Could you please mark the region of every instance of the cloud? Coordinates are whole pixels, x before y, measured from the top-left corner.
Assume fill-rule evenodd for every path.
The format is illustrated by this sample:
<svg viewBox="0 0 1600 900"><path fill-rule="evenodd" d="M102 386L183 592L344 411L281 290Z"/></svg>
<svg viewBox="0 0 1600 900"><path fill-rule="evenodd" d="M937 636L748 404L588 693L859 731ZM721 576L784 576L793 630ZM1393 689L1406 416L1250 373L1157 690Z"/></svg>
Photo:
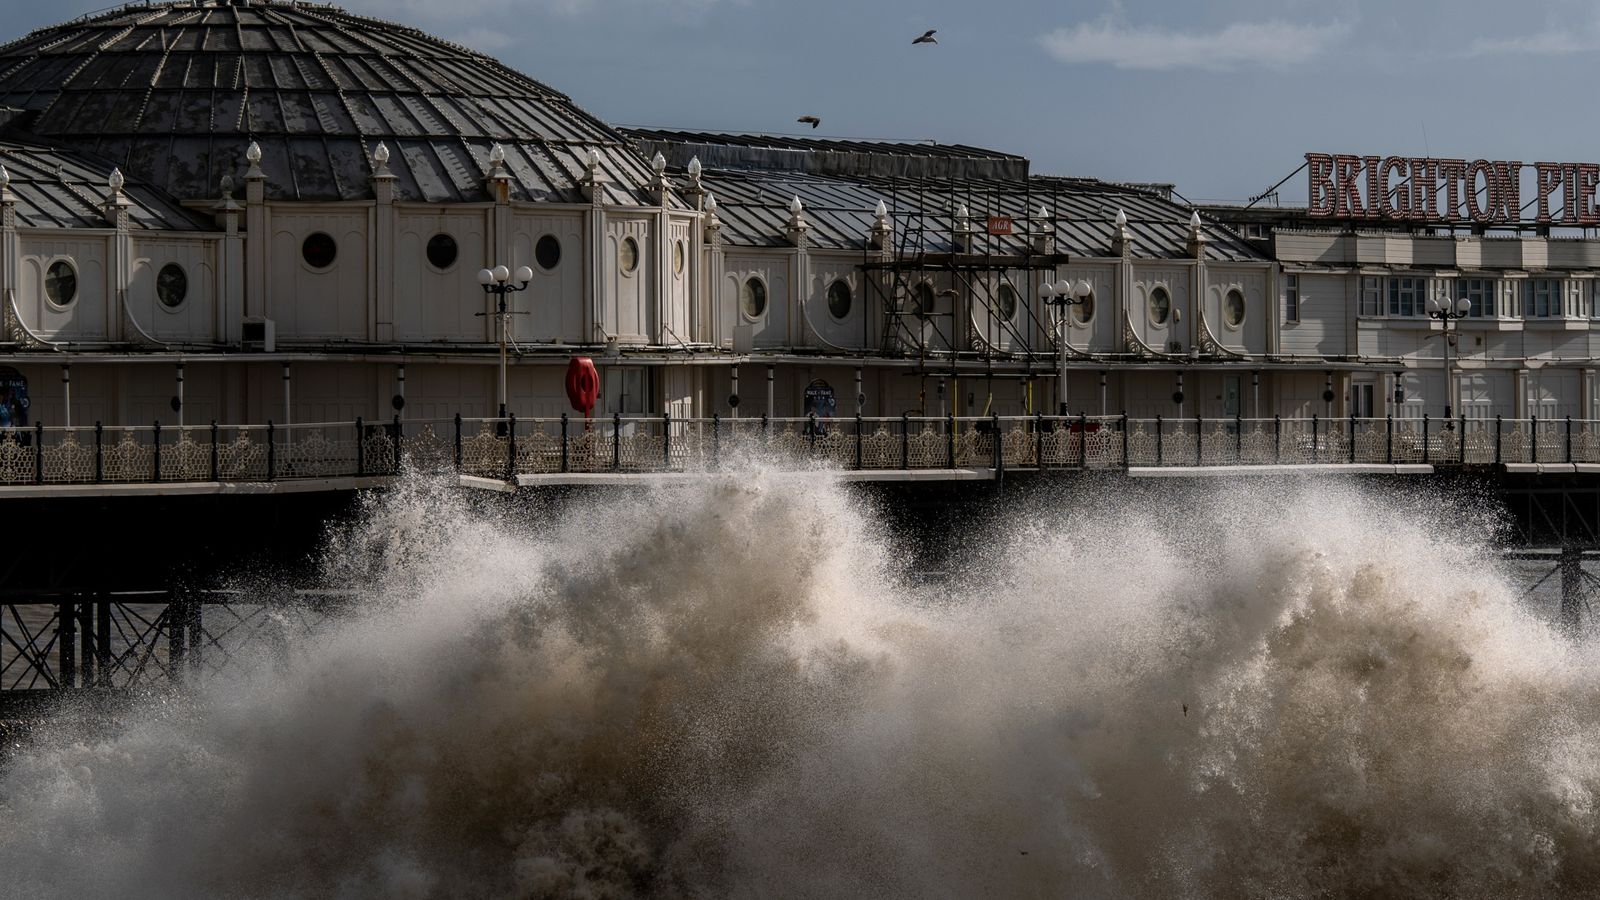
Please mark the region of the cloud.
<svg viewBox="0 0 1600 900"><path fill-rule="evenodd" d="M1309 61L1348 36L1353 27L1348 23L1300 24L1278 21L1255 23L1234 23L1212 32L1181 32L1152 27L1131 26L1109 19L1057 29L1040 39L1047 52L1062 62L1077 64L1108 64L1121 69L1164 70L1190 68L1218 71L1254 67L1280 68Z"/></svg>
<svg viewBox="0 0 1600 900"><path fill-rule="evenodd" d="M1478 38L1470 42L1462 56L1469 58L1491 56L1522 55L1535 56L1568 55L1600 51L1600 32L1591 27L1577 30L1549 30L1521 36L1488 38Z"/></svg>

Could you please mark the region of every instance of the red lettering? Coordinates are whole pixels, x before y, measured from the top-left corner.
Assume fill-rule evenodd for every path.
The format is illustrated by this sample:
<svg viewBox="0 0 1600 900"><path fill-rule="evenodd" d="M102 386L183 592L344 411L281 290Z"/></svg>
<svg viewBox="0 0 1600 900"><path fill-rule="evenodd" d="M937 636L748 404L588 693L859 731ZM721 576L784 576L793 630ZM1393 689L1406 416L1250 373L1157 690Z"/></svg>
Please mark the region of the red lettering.
<svg viewBox="0 0 1600 900"><path fill-rule="evenodd" d="M1550 198L1560 185L1562 177L1561 165L1556 163L1539 162L1534 164L1535 168L1537 195L1537 210L1536 221L1542 223L1551 223Z"/></svg>
<svg viewBox="0 0 1600 900"><path fill-rule="evenodd" d="M1600 213L1595 204L1596 185L1600 185L1600 165L1594 164L1582 163L1576 165L1576 191L1577 199L1576 210L1577 224L1590 225L1600 224Z"/></svg>
<svg viewBox="0 0 1600 900"><path fill-rule="evenodd" d="M1404 185L1394 188L1390 187L1390 172L1399 174L1403 181L1409 170L1406 159L1397 157L1391 157L1384 160L1380 167L1378 191L1375 198L1379 213L1382 218L1404 219L1410 216L1410 192ZM1373 202L1375 197L1369 194L1369 207ZM1391 193L1398 202L1391 202Z"/></svg>
<svg viewBox="0 0 1600 900"><path fill-rule="evenodd" d="M1381 161L1379 157L1370 156L1364 158L1363 165L1366 175L1366 203L1365 212L1368 218L1384 218L1382 197L1383 193L1380 184Z"/></svg>
<svg viewBox="0 0 1600 900"><path fill-rule="evenodd" d="M1498 204L1490 210L1490 219L1509 222L1520 221L1522 204L1520 198L1521 172L1522 164L1519 160L1494 163L1495 177L1498 187Z"/></svg>
<svg viewBox="0 0 1600 900"><path fill-rule="evenodd" d="M1349 155L1335 155L1334 160L1336 191L1336 201L1335 216L1342 218L1358 218L1363 216L1365 212L1359 190L1358 178L1363 164L1360 157Z"/></svg>
<svg viewBox="0 0 1600 900"><path fill-rule="evenodd" d="M1433 160L1426 158L1413 158L1411 162L1411 218L1417 220L1431 220L1434 216L1434 205L1437 192L1436 173Z"/></svg>
<svg viewBox="0 0 1600 900"><path fill-rule="evenodd" d="M1308 199L1308 216L1312 218L1326 218L1334 216L1336 207L1333 177L1333 158L1330 154L1306 154L1309 184Z"/></svg>
<svg viewBox="0 0 1600 900"><path fill-rule="evenodd" d="M1474 222L1489 222L1499 202L1494 165L1488 161L1480 159L1473 162L1467 167L1465 175L1465 198L1468 214ZM1483 188L1479 187L1480 175L1483 181Z"/></svg>
<svg viewBox="0 0 1600 900"><path fill-rule="evenodd" d="M1462 183L1466 168L1466 161L1458 159L1443 159L1436 162L1437 172L1444 182L1444 203L1439 212L1442 219L1448 222L1455 222L1461 219L1460 208L1465 197Z"/></svg>

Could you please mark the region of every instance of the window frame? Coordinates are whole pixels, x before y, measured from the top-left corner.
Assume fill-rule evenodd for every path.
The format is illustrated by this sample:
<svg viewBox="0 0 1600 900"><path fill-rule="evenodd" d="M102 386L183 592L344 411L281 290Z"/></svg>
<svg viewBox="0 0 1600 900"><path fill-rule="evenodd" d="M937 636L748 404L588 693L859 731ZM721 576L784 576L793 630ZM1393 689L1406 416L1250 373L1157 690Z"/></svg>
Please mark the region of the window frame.
<svg viewBox="0 0 1600 900"><path fill-rule="evenodd" d="M763 319L770 306L768 289L763 278L757 274L750 274L740 282L740 291L738 300L741 315L749 321L757 322ZM758 288L761 302L760 307L755 313L751 313L746 298L746 288ZM755 296L757 290L751 289L748 296Z"/></svg>
<svg viewBox="0 0 1600 900"><path fill-rule="evenodd" d="M1300 286L1298 273L1285 273L1284 292L1284 322L1289 323L1297 323L1301 322L1300 311Z"/></svg>
<svg viewBox="0 0 1600 900"><path fill-rule="evenodd" d="M1222 325L1227 329L1236 331L1242 327L1248 317L1248 302L1244 291L1239 286L1235 285L1230 287L1223 293L1221 308ZM1235 296L1238 296L1239 303L1238 307L1239 313L1238 321L1229 322L1229 300Z"/></svg>
<svg viewBox="0 0 1600 900"><path fill-rule="evenodd" d="M161 266L155 273L155 291L157 306L168 312L177 312L183 309L189 300L190 292L190 279L187 270L179 263L175 261L169 261ZM168 303L166 299L162 294L162 276L170 270L176 270L182 277L183 292L176 303Z"/></svg>
<svg viewBox="0 0 1600 900"><path fill-rule="evenodd" d="M308 234L303 238L299 254L301 263L311 272L320 273L326 273L334 270L340 255L338 241L333 235L326 231L319 229ZM310 257L309 248L312 241L319 237L326 238L331 248L331 253L326 263L320 266L314 263Z"/></svg>
<svg viewBox="0 0 1600 900"><path fill-rule="evenodd" d="M847 280L843 278L834 278L829 284L825 294L825 304L830 318L837 322L843 322L847 320L853 311L853 291ZM837 286L844 288L845 309L843 314L838 314L834 308L834 290Z"/></svg>
<svg viewBox="0 0 1600 900"><path fill-rule="evenodd" d="M46 267L40 285L44 300L55 310L66 310L71 308L77 301L81 295L80 274L75 262L71 257L62 256L52 259ZM51 296L49 285L52 274L58 266L64 266L71 272L73 288L71 295L63 301Z"/></svg>
<svg viewBox="0 0 1600 900"><path fill-rule="evenodd" d="M1147 320L1151 326L1165 329L1172 318L1172 293L1165 283L1156 283L1150 287L1146 294L1146 306ZM1157 319L1155 313L1156 308L1155 301L1158 291L1165 299L1165 303L1162 317Z"/></svg>

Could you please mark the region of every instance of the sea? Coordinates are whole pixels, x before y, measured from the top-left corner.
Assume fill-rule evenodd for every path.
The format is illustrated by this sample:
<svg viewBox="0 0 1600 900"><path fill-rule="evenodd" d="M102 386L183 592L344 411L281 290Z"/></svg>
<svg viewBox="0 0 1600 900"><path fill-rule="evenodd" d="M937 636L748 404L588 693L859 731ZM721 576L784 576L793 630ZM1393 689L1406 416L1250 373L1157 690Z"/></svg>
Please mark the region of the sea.
<svg viewBox="0 0 1600 900"><path fill-rule="evenodd" d="M361 585L366 599L340 620L272 656L96 718L66 717L29 733L0 766L0 895L22 898L1315 898L1351 897L1546 898L1600 896L1600 642L1556 627L1557 588L1537 563L1505 563L1495 514L1466 502L1342 481L1249 482L1185 491L1025 491L928 536L825 472L796 475L752 467L580 501L482 504L454 485L418 477L370 500L313 561L328 585Z"/></svg>

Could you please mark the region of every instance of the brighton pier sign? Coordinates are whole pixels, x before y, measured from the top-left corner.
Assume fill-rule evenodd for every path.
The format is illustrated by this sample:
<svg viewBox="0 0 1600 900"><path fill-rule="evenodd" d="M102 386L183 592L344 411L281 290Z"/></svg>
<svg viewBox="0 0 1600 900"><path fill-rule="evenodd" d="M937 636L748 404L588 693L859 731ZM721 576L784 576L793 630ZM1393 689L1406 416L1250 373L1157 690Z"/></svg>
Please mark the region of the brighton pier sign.
<svg viewBox="0 0 1600 900"><path fill-rule="evenodd" d="M1573 226L1600 226L1600 197L1600 164L1449 159L1425 157L1386 157L1309 153L1305 156L1309 182L1308 215L1312 218L1452 224L1524 224L1523 201L1526 196L1536 205L1534 223Z"/></svg>

